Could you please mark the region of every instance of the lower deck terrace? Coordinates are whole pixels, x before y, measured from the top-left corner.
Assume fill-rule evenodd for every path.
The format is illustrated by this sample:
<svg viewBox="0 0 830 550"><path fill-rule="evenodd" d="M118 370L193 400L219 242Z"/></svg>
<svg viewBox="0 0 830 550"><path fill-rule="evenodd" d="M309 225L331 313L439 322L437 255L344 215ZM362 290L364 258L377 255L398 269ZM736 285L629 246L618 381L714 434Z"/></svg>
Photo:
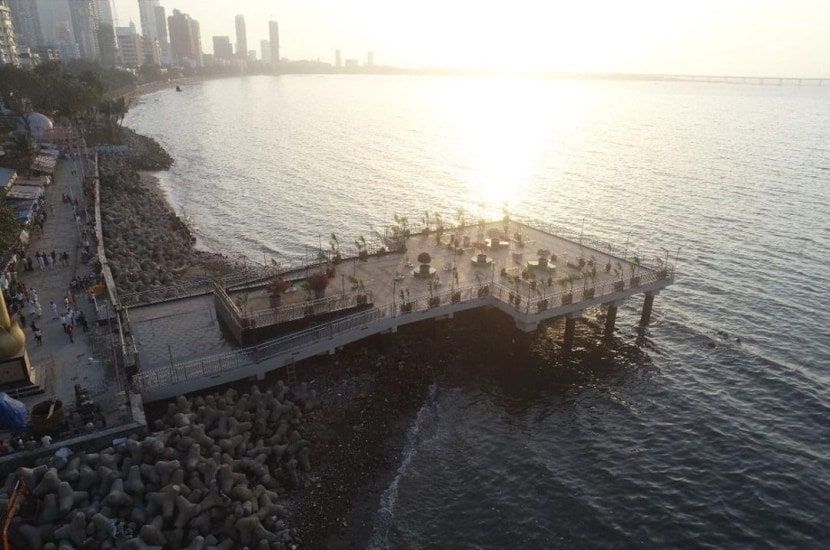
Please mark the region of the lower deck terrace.
<svg viewBox="0 0 830 550"><path fill-rule="evenodd" d="M642 322L648 322L654 295L675 280L667 255L650 263L602 244L561 236L561 232L523 223L502 221L439 231L427 231L389 243L393 252L354 255L339 262L332 261L283 272L280 277L293 285L279 293L269 293L264 284L239 288L216 282L213 303L201 299L195 307L169 304L160 307L164 312L154 318L152 305L130 310L140 356L140 371L132 377L133 386L148 402L270 372L319 353L333 353L338 348L379 332L395 331L400 325L437 318L450 318L459 311L494 306L512 317L520 330L534 331L542 321L560 317L567 318L564 346L570 348L575 320L587 308L605 304L609 309L606 333L613 332L616 308L633 295L645 294ZM328 284L319 298L304 281L324 270L329 270Z"/></svg>

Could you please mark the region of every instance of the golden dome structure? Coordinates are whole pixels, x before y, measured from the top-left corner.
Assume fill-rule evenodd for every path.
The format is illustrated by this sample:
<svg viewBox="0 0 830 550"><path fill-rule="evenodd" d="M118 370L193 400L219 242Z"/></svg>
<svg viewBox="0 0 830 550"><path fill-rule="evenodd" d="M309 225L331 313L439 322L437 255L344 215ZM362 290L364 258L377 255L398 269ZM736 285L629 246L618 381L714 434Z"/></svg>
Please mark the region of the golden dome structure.
<svg viewBox="0 0 830 550"><path fill-rule="evenodd" d="M0 292L0 360L11 358L19 354L25 345L25 335L18 322L12 322L2 292Z"/></svg>

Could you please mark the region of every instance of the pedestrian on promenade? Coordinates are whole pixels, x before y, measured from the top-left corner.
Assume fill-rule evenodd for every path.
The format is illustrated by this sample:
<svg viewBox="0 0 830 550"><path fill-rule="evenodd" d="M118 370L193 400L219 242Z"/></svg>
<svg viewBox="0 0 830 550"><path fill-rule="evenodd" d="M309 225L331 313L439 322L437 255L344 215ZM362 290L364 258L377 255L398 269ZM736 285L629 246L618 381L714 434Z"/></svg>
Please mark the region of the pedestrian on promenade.
<svg viewBox="0 0 830 550"><path fill-rule="evenodd" d="M18 320L22 329L26 327L26 319L22 311L23 310L21 310L18 317Z"/></svg>
<svg viewBox="0 0 830 550"><path fill-rule="evenodd" d="M36 307L36 314L38 319L40 319L42 316L42 307L40 301L36 301L35 303Z"/></svg>
<svg viewBox="0 0 830 550"><path fill-rule="evenodd" d="M74 343L73 328L72 324L70 323L66 325L66 331L69 337L71 343Z"/></svg>
<svg viewBox="0 0 830 550"><path fill-rule="evenodd" d="M39 250L36 255L38 264L41 270L43 270L45 266L45 262L43 256L43 254L42 256Z"/></svg>
<svg viewBox="0 0 830 550"><path fill-rule="evenodd" d="M38 328L34 320L33 320L30 325L30 327L33 332L33 333L37 331L38 329Z"/></svg>
<svg viewBox="0 0 830 550"><path fill-rule="evenodd" d="M42 331L38 328L37 327L34 331L34 335L36 340L36 345L41 346L42 344Z"/></svg>
<svg viewBox="0 0 830 550"><path fill-rule="evenodd" d="M53 266L56 261L56 253L53 249L50 254L51 256L51 263Z"/></svg>
<svg viewBox="0 0 830 550"><path fill-rule="evenodd" d="M36 313L36 305L34 301L33 300L29 300L28 304L28 308L30 316L34 317Z"/></svg>
<svg viewBox="0 0 830 550"><path fill-rule="evenodd" d="M82 327L84 333L88 331L88 323L85 315L82 310L79 313L79 322Z"/></svg>
<svg viewBox="0 0 830 550"><path fill-rule="evenodd" d="M30 288L29 291L30 299L36 302L39 301L39 296L35 288Z"/></svg>
<svg viewBox="0 0 830 550"><path fill-rule="evenodd" d="M57 305L54 301L50 301L50 307L52 314L53 315L52 320L58 320L59 318Z"/></svg>
<svg viewBox="0 0 830 550"><path fill-rule="evenodd" d="M54 208L52 203L49 204L49 209L50 215L54 215Z"/></svg>

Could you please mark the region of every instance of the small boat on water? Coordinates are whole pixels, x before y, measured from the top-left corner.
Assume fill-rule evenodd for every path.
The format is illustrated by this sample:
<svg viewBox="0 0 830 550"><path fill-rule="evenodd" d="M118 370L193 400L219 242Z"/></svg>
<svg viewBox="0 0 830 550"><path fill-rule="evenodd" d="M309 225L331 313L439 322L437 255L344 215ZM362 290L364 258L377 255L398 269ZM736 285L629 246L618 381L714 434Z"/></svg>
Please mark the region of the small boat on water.
<svg viewBox="0 0 830 550"><path fill-rule="evenodd" d="M182 91L181 87L177 85L176 87L176 91L178 92L182 92Z"/></svg>

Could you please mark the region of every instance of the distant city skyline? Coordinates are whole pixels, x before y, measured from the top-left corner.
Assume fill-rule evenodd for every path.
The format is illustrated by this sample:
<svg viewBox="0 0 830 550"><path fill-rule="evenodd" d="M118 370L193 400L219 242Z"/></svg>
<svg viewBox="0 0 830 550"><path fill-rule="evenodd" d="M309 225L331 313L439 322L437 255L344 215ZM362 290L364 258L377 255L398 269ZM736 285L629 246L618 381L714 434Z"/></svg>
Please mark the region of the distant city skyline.
<svg viewBox="0 0 830 550"><path fill-rule="evenodd" d="M235 14L245 16L248 44L269 40L269 20L280 23L280 54L282 58L319 60L334 64L334 50L341 50L343 57L365 60L372 50L376 64L418 68L437 67L479 69L684 74L718 74L784 76L830 76L830 3L823 0L700 0L683 4L658 0L587 0L582 2L515 0L510 3L424 0L410 8L380 0L345 3L332 0L307 0L303 2L277 2L265 0L236 0L230 9L222 0L160 0L169 15L175 8L200 22L203 52L212 53L212 36L235 36ZM138 0L114 0L115 12L120 26L139 21Z"/></svg>

